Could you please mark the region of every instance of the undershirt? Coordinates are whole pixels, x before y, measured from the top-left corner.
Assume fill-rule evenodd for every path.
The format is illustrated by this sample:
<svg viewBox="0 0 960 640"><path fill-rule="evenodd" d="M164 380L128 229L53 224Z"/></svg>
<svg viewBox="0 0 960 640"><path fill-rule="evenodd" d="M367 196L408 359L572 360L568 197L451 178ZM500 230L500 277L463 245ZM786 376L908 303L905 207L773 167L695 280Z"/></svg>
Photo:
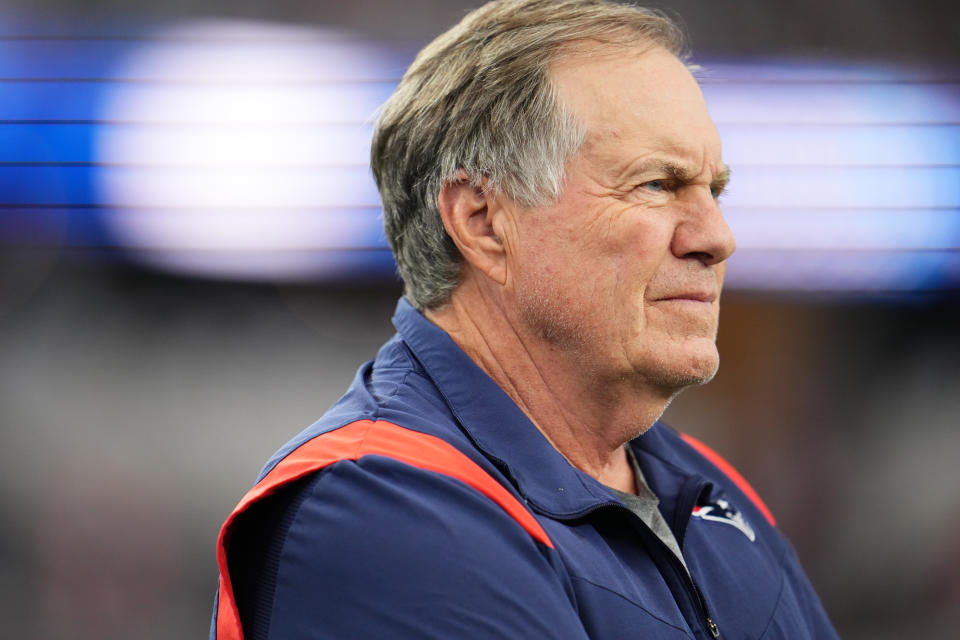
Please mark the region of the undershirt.
<svg viewBox="0 0 960 640"><path fill-rule="evenodd" d="M634 473L637 495L624 492L608 487L630 511L634 513L668 548L680 561L684 568L689 572L678 543L672 531L669 527L659 509L659 500L647 484L641 469L631 448L626 446L627 454Z"/></svg>

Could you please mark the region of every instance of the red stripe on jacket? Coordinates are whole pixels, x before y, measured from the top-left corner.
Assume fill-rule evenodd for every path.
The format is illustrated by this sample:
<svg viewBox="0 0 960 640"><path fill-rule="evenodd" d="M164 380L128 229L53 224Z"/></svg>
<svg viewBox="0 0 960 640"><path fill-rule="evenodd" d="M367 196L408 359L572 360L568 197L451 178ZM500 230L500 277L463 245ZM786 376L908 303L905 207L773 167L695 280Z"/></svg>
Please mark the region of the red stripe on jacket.
<svg viewBox="0 0 960 640"><path fill-rule="evenodd" d="M551 548L553 544L537 520L508 490L467 456L442 439L383 421L362 420L320 435L304 443L281 461L243 497L221 528L217 548L217 558L220 575L216 626L218 640L242 640L243 632L228 569L227 548L232 528L237 518L256 502L275 493L286 485L339 461L356 460L367 455L385 456L418 468L443 474L461 481L491 499L518 523L535 540Z"/></svg>
<svg viewBox="0 0 960 640"><path fill-rule="evenodd" d="M776 523L772 513L757 493L742 475L728 462L717 453L705 444L686 434L680 434L685 441L722 471L753 503L773 527Z"/></svg>

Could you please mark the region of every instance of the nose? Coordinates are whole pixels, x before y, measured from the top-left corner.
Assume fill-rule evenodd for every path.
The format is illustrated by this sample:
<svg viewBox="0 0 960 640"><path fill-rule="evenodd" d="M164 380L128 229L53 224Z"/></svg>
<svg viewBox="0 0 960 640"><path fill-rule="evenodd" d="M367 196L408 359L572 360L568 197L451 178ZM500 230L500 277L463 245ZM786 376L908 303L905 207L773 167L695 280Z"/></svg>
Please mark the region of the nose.
<svg viewBox="0 0 960 640"><path fill-rule="evenodd" d="M708 190L699 191L687 202L675 231L671 245L671 250L676 257L686 259L695 259L706 265L713 265L725 261L736 250L736 241L732 231L726 221L716 200Z"/></svg>

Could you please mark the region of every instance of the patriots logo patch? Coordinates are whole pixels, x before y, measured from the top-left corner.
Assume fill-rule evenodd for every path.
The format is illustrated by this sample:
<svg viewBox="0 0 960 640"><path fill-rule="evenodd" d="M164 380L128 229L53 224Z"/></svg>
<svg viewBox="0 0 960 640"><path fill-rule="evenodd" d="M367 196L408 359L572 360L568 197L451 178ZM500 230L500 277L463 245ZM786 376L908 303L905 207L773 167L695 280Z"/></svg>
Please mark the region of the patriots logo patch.
<svg viewBox="0 0 960 640"><path fill-rule="evenodd" d="M705 505L699 505L694 507L692 515L703 520L727 524L736 528L740 531L753 543L756 538L755 532L739 512L726 499L717 499Z"/></svg>

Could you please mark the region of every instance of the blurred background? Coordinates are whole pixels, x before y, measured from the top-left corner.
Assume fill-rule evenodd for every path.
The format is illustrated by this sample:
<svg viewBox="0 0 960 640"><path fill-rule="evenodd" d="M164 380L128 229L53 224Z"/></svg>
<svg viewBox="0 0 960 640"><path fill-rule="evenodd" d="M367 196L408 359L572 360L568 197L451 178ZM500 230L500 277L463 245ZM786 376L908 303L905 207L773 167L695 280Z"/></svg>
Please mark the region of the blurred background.
<svg viewBox="0 0 960 640"><path fill-rule="evenodd" d="M0 466L0 614L8 637L83 639L204 637L217 578L213 547L220 524L274 450L322 414L392 331L389 319L400 290L380 227L378 198L366 163L372 118L419 47L479 3L464 0L242 1L208 0L134 6L117 0L10 0L0 7ZM949 638L960 613L960 167L960 4L943 2L881 3L864 0L653 2L687 24L710 109L721 131L734 178L724 208L740 244L730 264L721 324L722 371L709 386L687 392L666 413L668 422L709 442L750 478L790 536L843 638Z"/></svg>

